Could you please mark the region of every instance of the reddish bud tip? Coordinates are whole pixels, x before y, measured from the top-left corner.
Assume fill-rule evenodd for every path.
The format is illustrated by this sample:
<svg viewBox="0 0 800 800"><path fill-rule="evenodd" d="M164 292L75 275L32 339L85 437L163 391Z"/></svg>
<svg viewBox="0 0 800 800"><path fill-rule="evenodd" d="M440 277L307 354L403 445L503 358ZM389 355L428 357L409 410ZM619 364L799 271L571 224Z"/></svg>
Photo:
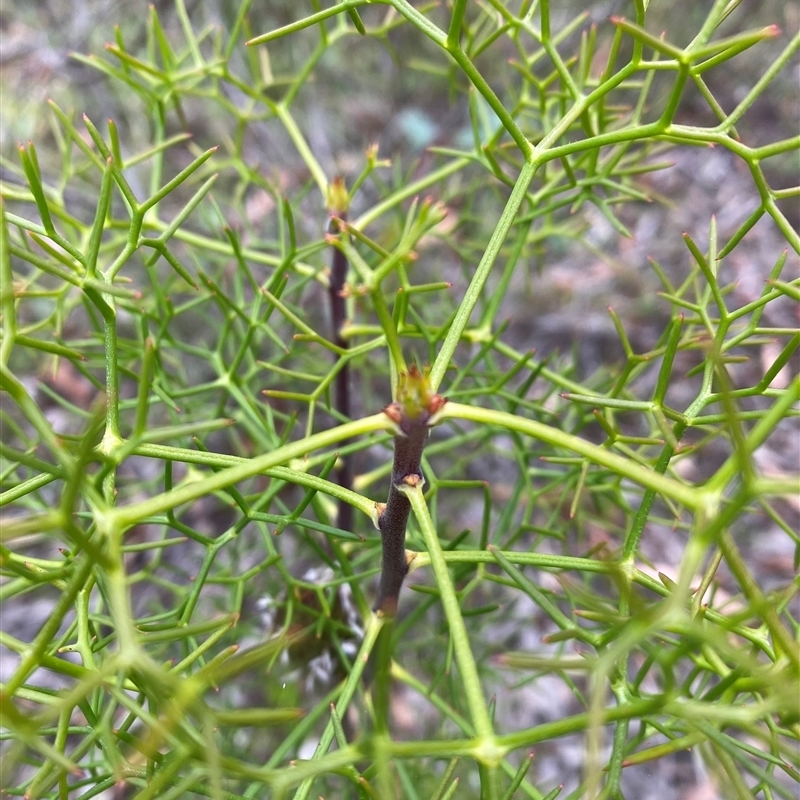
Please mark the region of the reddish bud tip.
<svg viewBox="0 0 800 800"><path fill-rule="evenodd" d="M394 423L398 424L402 423L403 415L401 407L396 403L392 403L383 409L383 411Z"/></svg>

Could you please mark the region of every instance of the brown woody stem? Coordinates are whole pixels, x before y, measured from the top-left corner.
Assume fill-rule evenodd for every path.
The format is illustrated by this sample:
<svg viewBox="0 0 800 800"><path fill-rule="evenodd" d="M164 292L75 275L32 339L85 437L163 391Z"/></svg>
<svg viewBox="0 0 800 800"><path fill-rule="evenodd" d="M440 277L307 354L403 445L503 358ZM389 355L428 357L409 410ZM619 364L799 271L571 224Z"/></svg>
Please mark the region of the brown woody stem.
<svg viewBox="0 0 800 800"><path fill-rule="evenodd" d="M345 301L342 295L347 275L348 263L345 255L339 249L334 248L330 274L329 293L335 344L341 348L346 348L346 343L342 335L342 329L346 318ZM351 414L349 376L349 363L345 362L335 377L334 386L334 406L343 418L349 419ZM353 508L348 502L340 501L337 513L337 528L352 532L353 524ZM352 466L349 458L342 457L340 466L337 472L337 482L343 488L352 489ZM345 218L343 213L340 218Z"/></svg>
<svg viewBox="0 0 800 800"><path fill-rule="evenodd" d="M408 373L401 376L401 385L398 393L399 399L386 408L385 412L396 425L399 433L394 437L394 460L388 499L378 518L382 541L382 568L378 598L375 610L387 616L394 616L397 609L399 593L408 570L405 546L406 529L410 511L410 502L397 488L403 485L416 486L424 480L421 468L422 453L428 437L432 416L445 404L445 399L435 394L430 395L427 391L427 376L423 376L416 367L412 366Z"/></svg>
<svg viewBox="0 0 800 800"><path fill-rule="evenodd" d="M343 295L348 271L348 260L342 251L335 247L332 250L332 258L329 282L329 297L332 321L334 343L341 348L347 348L342 332L346 319L345 299ZM328 201L330 213L336 217L331 219L329 229L331 233L339 233L339 224L336 218L344 222L347 216L348 195L342 179L337 177L331 185ZM349 376L349 363L345 361L334 380L334 407L344 419L349 419L351 414ZM337 512L337 528L352 532L354 522L352 505L340 500ZM337 472L337 483L345 489L352 489L352 465L348 458L342 457L340 466Z"/></svg>

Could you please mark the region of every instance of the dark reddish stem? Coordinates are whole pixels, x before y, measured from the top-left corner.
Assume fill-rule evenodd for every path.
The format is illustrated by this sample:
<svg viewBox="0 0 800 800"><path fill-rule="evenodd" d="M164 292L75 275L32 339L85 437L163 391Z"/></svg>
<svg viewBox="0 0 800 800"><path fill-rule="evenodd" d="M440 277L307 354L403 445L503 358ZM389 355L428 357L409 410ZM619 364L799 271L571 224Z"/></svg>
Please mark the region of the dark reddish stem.
<svg viewBox="0 0 800 800"><path fill-rule="evenodd" d="M421 462L423 450L428 437L432 415L443 406L445 399L435 394L425 397L422 407L414 407L416 403L394 402L384 410L400 431L394 438L394 459L388 499L378 518L382 541L382 568L378 598L375 609L388 616L394 616L397 609L399 593L408 570L405 546L406 529L410 511L410 502L400 489L403 485L414 486L423 481ZM409 373L411 380L427 381L413 366Z"/></svg>
<svg viewBox="0 0 800 800"><path fill-rule="evenodd" d="M343 293L347 276L348 262L343 252L334 246L329 281L329 296L333 329L333 341L338 347L345 348L346 343L342 335L343 326L346 320L346 308ZM351 414L349 376L349 364L345 362L334 379L334 407L342 417L349 419ZM353 531L353 510L350 504L340 500L337 513L337 527L347 531ZM340 466L337 472L337 481L340 486L347 489L352 489L352 466L348 458L342 457ZM331 232L338 232L336 220L331 219ZM339 212L338 219L345 221L346 212Z"/></svg>

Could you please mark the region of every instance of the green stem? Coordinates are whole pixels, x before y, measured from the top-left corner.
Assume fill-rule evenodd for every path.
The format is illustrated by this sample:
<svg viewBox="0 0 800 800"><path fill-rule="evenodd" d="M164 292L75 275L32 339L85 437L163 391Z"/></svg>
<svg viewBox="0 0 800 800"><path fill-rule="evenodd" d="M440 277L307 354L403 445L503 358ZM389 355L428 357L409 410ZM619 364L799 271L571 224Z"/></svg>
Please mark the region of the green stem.
<svg viewBox="0 0 800 800"><path fill-rule="evenodd" d="M403 16L416 28L443 49L447 48L447 38L446 34L417 9L405 0L387 0L388 4L392 6L395 10Z"/></svg>
<svg viewBox="0 0 800 800"><path fill-rule="evenodd" d="M506 130L519 148L526 161L530 161L534 153L534 148L521 131L511 115L491 88L485 79L466 55L462 49L449 50L451 56L461 68L492 109Z"/></svg>
<svg viewBox="0 0 800 800"><path fill-rule="evenodd" d="M10 697L23 685L32 672L41 665L42 658L56 636L65 616L69 613L76 598L84 586L94 565L91 559L84 555L78 558L73 565L73 573L61 592L46 621L32 643L26 650L17 668L4 687L4 693Z"/></svg>
<svg viewBox="0 0 800 800"><path fill-rule="evenodd" d="M331 446L345 439L384 430L388 427L387 419L382 412L308 437L237 465L229 467L213 475L196 482L176 488L144 501L107 511L111 521L123 530L150 516L162 513L262 473L274 467L280 466L293 459L301 457L318 449Z"/></svg>
<svg viewBox="0 0 800 800"><path fill-rule="evenodd" d="M783 51L767 69L730 114L717 126L716 131L727 132L737 123L750 107L761 95L766 87L782 69L800 47L800 32L798 32L789 42Z"/></svg>
<svg viewBox="0 0 800 800"><path fill-rule="evenodd" d="M390 312L382 290L379 285L371 294L373 306L385 336L390 358L390 374L392 397L396 396L399 374L407 369L395 323Z"/></svg>
<svg viewBox="0 0 800 800"><path fill-rule="evenodd" d="M720 549L725 560L750 604L750 608L762 616L773 638L776 651L780 652L790 660L796 670L800 669L800 653L797 646L797 642L781 620L778 612L774 606L765 596L746 564L729 531L725 529L720 534L718 540Z"/></svg>
<svg viewBox="0 0 800 800"><path fill-rule="evenodd" d="M466 8L467 0L456 0L451 17L446 43L447 49L452 51L460 47L461 29Z"/></svg>
<svg viewBox="0 0 800 800"><path fill-rule="evenodd" d="M245 42L246 46L253 46L266 43L314 25L343 12L354 9L369 2L369 0L344 0L338 4L318 12L298 21L253 38Z"/></svg>
<svg viewBox="0 0 800 800"><path fill-rule="evenodd" d="M322 168L314 155L289 111L282 102L274 106L276 114L285 127L287 132L294 143L300 156L308 168L321 193L323 200L327 200L328 192L328 181ZM342 9L342 5L336 8Z"/></svg>
<svg viewBox="0 0 800 800"><path fill-rule="evenodd" d="M121 443L119 408L119 384L117 327L116 305L113 297L107 295L103 298L111 311L109 316L104 319L105 346L106 386L106 428L101 449L104 453L109 454Z"/></svg>
<svg viewBox="0 0 800 800"><path fill-rule="evenodd" d="M678 501L691 508L713 507L718 499L717 494L688 486L640 465L606 449L537 421L525 419L509 413L449 402L440 413L440 419L451 418L465 419L480 423L494 425L517 431L578 454L597 464L605 467L624 477L647 488L651 488L667 497Z"/></svg>
<svg viewBox="0 0 800 800"><path fill-rule="evenodd" d="M793 405L800 400L800 377L796 377L782 393L773 405L761 418L747 436L745 444L748 453L752 453L774 432L778 424L787 414ZM721 491L738 476L738 456L735 451L717 471L707 484L710 489Z"/></svg>
<svg viewBox="0 0 800 800"><path fill-rule="evenodd" d="M25 387L9 369L4 364L0 362L0 390L8 393L12 400L16 403L31 425L51 451L61 466L68 475L72 472L73 460L70 454L61 446L61 442L38 405L28 393Z"/></svg>
<svg viewBox="0 0 800 800"><path fill-rule="evenodd" d="M0 344L0 365L7 366L11 351L14 346L17 330L16 305L13 276L9 247L9 234L5 210L5 203L0 197L0 312L2 316L2 326L3 338Z"/></svg>
<svg viewBox="0 0 800 800"><path fill-rule="evenodd" d="M476 304L481 295L492 268L528 190L536 169L530 162L526 162L521 171L506 205L456 314L430 372L431 391L436 391L441 383L445 372L449 366Z"/></svg>
<svg viewBox="0 0 800 800"><path fill-rule="evenodd" d="M494 734L490 716L482 691L481 681L471 647L456 593L436 530L423 496L421 485L403 486L399 489L408 499L425 541L450 632L456 659L465 689L465 698L479 742L476 755L486 765L496 765L502 756Z"/></svg>
<svg viewBox="0 0 800 800"><path fill-rule="evenodd" d="M416 197L429 187L442 183L444 179L472 164L472 158L459 158L451 161L438 169L432 171L418 180L408 184L390 195L385 199L371 208L351 223L353 228L361 230L390 210L410 198Z"/></svg>
<svg viewBox="0 0 800 800"><path fill-rule="evenodd" d="M366 628L365 635L358 654L354 660L353 665L336 704L336 713L340 719L345 715L358 686L363 672L385 621L374 614L369 618ZM333 741L335 734L334 720L330 719L322 735L312 758L315 762L326 753ZM313 785L313 779L309 778L300 785L294 796L294 800L307 800L309 794Z"/></svg>

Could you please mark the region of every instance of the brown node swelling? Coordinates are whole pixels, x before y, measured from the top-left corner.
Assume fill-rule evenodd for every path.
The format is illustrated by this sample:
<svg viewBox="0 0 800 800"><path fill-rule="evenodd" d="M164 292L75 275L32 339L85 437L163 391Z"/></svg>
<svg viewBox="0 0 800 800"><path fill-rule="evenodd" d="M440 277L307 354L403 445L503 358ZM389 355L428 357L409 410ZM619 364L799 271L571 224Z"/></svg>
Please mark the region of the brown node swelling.
<svg viewBox="0 0 800 800"><path fill-rule="evenodd" d="M446 402L445 398L428 392L427 376L420 373L416 366L412 366L407 374L401 376L399 399L383 410L398 428L398 434L394 438L394 460L388 499L378 518L378 526L381 532L382 546L382 568L378 601L374 609L386 616L392 616L396 613L399 593L408 570L405 548L406 529L411 507L408 498L399 490L400 486L419 486L424 479L421 468L422 453L429 434L431 418Z"/></svg>

